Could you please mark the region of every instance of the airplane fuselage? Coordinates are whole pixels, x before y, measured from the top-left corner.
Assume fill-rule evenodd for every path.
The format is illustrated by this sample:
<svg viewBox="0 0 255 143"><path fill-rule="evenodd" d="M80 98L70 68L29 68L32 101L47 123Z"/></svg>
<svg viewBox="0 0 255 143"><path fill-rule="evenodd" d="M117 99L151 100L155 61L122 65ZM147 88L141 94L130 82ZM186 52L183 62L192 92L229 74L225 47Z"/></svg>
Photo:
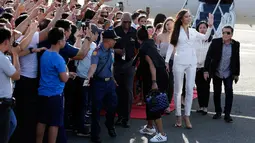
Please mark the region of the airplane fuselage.
<svg viewBox="0 0 255 143"><path fill-rule="evenodd" d="M107 5L113 6L118 2L123 2L124 7L124 11L134 12L135 10L140 9L145 9L146 7L150 7L151 11L151 17L155 17L157 13L162 13L166 15L166 16L170 16L175 17L176 13L181 9L186 1L187 0L111 0L110 2L106 2ZM255 24L255 9L254 11L255 0L234 0L234 10L236 14L236 24ZM195 16L199 5L199 0L188 0L188 2L185 8L190 10L191 14Z"/></svg>

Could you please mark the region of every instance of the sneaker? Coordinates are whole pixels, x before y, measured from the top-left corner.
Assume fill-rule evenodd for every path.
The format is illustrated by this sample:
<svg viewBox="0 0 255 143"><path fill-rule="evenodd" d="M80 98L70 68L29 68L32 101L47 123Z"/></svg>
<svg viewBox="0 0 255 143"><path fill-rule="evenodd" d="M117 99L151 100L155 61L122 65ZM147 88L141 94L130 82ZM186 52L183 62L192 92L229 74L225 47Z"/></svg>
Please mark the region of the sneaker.
<svg viewBox="0 0 255 143"><path fill-rule="evenodd" d="M146 124L142 129L141 128L139 132L142 134L153 135L156 133L156 129L154 127L151 129L146 127L148 126Z"/></svg>
<svg viewBox="0 0 255 143"><path fill-rule="evenodd" d="M154 137L150 139L150 142L158 143L161 142L166 142L167 140L167 136L166 135L164 136L160 133L154 136Z"/></svg>
<svg viewBox="0 0 255 143"><path fill-rule="evenodd" d="M77 132L77 134L76 135L80 137L89 137L90 136L90 132L86 133L87 132Z"/></svg>

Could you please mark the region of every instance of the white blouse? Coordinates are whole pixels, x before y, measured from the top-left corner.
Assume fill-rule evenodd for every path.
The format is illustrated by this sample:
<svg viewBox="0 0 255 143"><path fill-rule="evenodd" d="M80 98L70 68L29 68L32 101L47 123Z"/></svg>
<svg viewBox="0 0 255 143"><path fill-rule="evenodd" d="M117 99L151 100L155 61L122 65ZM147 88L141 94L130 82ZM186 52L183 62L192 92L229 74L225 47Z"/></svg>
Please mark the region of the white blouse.
<svg viewBox="0 0 255 143"><path fill-rule="evenodd" d="M195 47L196 47L197 64L197 68L203 68L204 66L205 61L208 50L211 43L212 42L207 42L203 40L198 40L194 46Z"/></svg>
<svg viewBox="0 0 255 143"><path fill-rule="evenodd" d="M208 40L211 34L212 28L208 28L206 34L202 34L198 32L194 29L193 28L189 28L189 39L183 27L181 27L179 37L178 42L175 48L174 59L174 64L191 65L196 65L197 63L196 48L198 48L197 44L199 40L200 41L203 41ZM171 56L174 48L172 44L170 44L168 48L166 57L165 62L168 63Z"/></svg>

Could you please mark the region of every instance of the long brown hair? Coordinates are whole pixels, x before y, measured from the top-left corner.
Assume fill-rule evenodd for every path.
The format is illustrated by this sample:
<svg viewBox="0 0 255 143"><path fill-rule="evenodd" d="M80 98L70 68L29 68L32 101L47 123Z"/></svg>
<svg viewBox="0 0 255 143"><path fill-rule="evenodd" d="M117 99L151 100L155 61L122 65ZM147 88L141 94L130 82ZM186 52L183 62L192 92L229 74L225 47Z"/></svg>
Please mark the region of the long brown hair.
<svg viewBox="0 0 255 143"><path fill-rule="evenodd" d="M167 32L166 25L169 21L175 22L173 18L172 17L168 17L164 22L163 25L163 29L162 33L166 33Z"/></svg>
<svg viewBox="0 0 255 143"><path fill-rule="evenodd" d="M182 25L182 20L184 16L188 11L189 13L189 11L185 9L181 9L183 10L179 11L176 17L176 19L174 25L174 29L172 33L171 40L170 38L170 42L175 48L178 42L179 37L180 29Z"/></svg>

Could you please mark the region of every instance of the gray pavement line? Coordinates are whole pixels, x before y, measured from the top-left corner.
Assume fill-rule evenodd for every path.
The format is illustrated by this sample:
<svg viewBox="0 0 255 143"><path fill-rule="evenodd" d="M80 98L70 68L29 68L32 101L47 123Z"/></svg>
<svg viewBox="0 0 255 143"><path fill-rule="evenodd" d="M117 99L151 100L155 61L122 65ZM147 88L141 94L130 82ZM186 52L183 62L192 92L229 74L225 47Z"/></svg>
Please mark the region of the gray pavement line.
<svg viewBox="0 0 255 143"><path fill-rule="evenodd" d="M255 117L248 116L236 115L231 114L231 116L237 118L241 118L246 119L255 120ZM214 112L208 112L208 114L213 115L216 113ZM191 110L191 112L196 112L196 110ZM223 113L222 115L224 115Z"/></svg>

